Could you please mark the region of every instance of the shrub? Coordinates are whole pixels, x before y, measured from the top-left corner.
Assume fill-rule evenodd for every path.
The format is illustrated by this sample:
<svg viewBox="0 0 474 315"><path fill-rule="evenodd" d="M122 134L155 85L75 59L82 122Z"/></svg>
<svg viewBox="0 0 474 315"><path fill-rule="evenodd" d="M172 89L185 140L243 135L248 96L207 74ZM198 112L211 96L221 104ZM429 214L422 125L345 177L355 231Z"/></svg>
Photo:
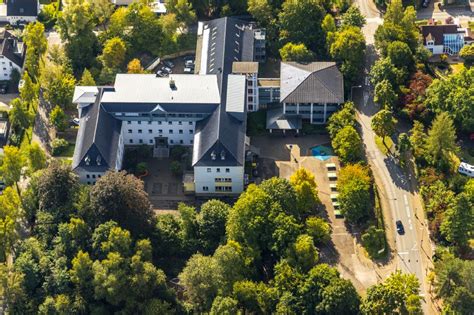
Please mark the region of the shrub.
<svg viewBox="0 0 474 315"><path fill-rule="evenodd" d="M182 175L183 171L181 163L177 161L172 161L170 165L170 169L173 175L178 176Z"/></svg>
<svg viewBox="0 0 474 315"><path fill-rule="evenodd" d="M64 152L67 147L68 147L69 143L64 139L60 138L57 138L53 140L51 144L53 157L54 156L57 156Z"/></svg>

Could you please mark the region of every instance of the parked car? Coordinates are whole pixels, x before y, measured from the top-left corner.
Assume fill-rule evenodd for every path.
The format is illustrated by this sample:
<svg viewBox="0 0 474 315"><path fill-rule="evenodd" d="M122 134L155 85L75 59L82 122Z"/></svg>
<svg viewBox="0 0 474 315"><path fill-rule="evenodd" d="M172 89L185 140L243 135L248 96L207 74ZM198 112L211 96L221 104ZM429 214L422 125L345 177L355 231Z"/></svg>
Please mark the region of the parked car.
<svg viewBox="0 0 474 315"><path fill-rule="evenodd" d="M184 69L184 73L191 74L194 72L194 69L189 67L185 67Z"/></svg>
<svg viewBox="0 0 474 315"><path fill-rule="evenodd" d="M396 222L396 226L397 232L401 235L403 235L405 233L403 223L402 224L401 220L397 220Z"/></svg>
<svg viewBox="0 0 474 315"><path fill-rule="evenodd" d="M461 162L459 167L458 170L459 173L466 175L470 177L474 177L474 165L472 165L466 162Z"/></svg>
<svg viewBox="0 0 474 315"><path fill-rule="evenodd" d="M190 60L185 60L185 67L190 67L190 68L195 66L195 63L193 59L188 59Z"/></svg>
<svg viewBox="0 0 474 315"><path fill-rule="evenodd" d="M171 74L172 73L172 69L166 66L162 66L160 70L168 74Z"/></svg>
<svg viewBox="0 0 474 315"><path fill-rule="evenodd" d="M166 61L163 61L163 63L166 67L170 68L174 68L175 64L174 66L174 63L168 60L164 60Z"/></svg>
<svg viewBox="0 0 474 315"><path fill-rule="evenodd" d="M422 6L422 7L427 8L429 6L430 0L424 0Z"/></svg>
<svg viewBox="0 0 474 315"><path fill-rule="evenodd" d="M156 73L157 76L162 77L166 76L167 74L161 70L158 70Z"/></svg>
<svg viewBox="0 0 474 315"><path fill-rule="evenodd" d="M79 118L73 118L71 121L73 124L78 125L80 124L80 122Z"/></svg>

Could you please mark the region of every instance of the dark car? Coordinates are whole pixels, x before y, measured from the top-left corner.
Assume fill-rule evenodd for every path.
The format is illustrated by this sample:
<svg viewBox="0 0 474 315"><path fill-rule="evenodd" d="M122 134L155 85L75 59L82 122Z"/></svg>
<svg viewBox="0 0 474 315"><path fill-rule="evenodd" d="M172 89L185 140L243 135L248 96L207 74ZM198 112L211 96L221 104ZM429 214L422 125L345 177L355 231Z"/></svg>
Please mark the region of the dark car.
<svg viewBox="0 0 474 315"><path fill-rule="evenodd" d="M8 84L3 82L1 83L0 84L0 94L6 94L8 89Z"/></svg>
<svg viewBox="0 0 474 315"><path fill-rule="evenodd" d="M174 63L168 60L164 60L166 61L163 61L163 63L166 67L173 68L175 66Z"/></svg>
<svg viewBox="0 0 474 315"><path fill-rule="evenodd" d="M405 233L403 224L402 224L401 220L397 220L396 222L396 226L397 232L401 235L403 235Z"/></svg>
<svg viewBox="0 0 474 315"><path fill-rule="evenodd" d="M424 0L422 5L425 9L426 8L429 6L430 0Z"/></svg>

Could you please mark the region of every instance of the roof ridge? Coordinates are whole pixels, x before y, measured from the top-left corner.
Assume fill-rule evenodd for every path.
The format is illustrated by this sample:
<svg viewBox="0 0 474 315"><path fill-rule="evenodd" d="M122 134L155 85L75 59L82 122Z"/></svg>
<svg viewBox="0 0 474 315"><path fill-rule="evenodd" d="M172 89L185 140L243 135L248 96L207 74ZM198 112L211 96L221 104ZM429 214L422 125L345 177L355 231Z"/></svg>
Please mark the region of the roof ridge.
<svg viewBox="0 0 474 315"><path fill-rule="evenodd" d="M286 63L289 65L300 70L307 72L308 74L305 78L305 79L300 82L293 90L293 91L288 94L282 102L286 102L284 101L307 80L307 79L314 73L305 69L302 69L291 64Z"/></svg>
<svg viewBox="0 0 474 315"><path fill-rule="evenodd" d="M329 91L332 95L337 97L332 90L328 88L326 84L316 76L315 77L323 86L327 91ZM337 68L337 66L335 64L330 67L322 69L320 70L324 70L335 67ZM315 73L312 73L313 76L316 72L313 72Z"/></svg>

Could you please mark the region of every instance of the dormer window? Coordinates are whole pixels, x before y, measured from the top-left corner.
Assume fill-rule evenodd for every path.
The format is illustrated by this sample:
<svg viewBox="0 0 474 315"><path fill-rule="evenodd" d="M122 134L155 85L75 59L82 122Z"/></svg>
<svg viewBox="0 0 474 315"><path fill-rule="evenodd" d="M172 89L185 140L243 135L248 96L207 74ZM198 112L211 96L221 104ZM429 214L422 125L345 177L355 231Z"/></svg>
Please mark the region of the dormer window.
<svg viewBox="0 0 474 315"><path fill-rule="evenodd" d="M86 156L84 160L86 164L86 165L90 165L90 160L91 160L89 156Z"/></svg>
<svg viewBox="0 0 474 315"><path fill-rule="evenodd" d="M428 42L427 40L427 45L429 46L433 46L434 45L434 41L433 40L429 40Z"/></svg>
<svg viewBox="0 0 474 315"><path fill-rule="evenodd" d="M99 154L96 159L96 163L99 167L101 164L101 157Z"/></svg>
<svg viewBox="0 0 474 315"><path fill-rule="evenodd" d="M225 152L223 149L220 154L221 160L225 160Z"/></svg>
<svg viewBox="0 0 474 315"><path fill-rule="evenodd" d="M216 155L215 151L212 151L211 154L211 159L214 160L216 159Z"/></svg>

